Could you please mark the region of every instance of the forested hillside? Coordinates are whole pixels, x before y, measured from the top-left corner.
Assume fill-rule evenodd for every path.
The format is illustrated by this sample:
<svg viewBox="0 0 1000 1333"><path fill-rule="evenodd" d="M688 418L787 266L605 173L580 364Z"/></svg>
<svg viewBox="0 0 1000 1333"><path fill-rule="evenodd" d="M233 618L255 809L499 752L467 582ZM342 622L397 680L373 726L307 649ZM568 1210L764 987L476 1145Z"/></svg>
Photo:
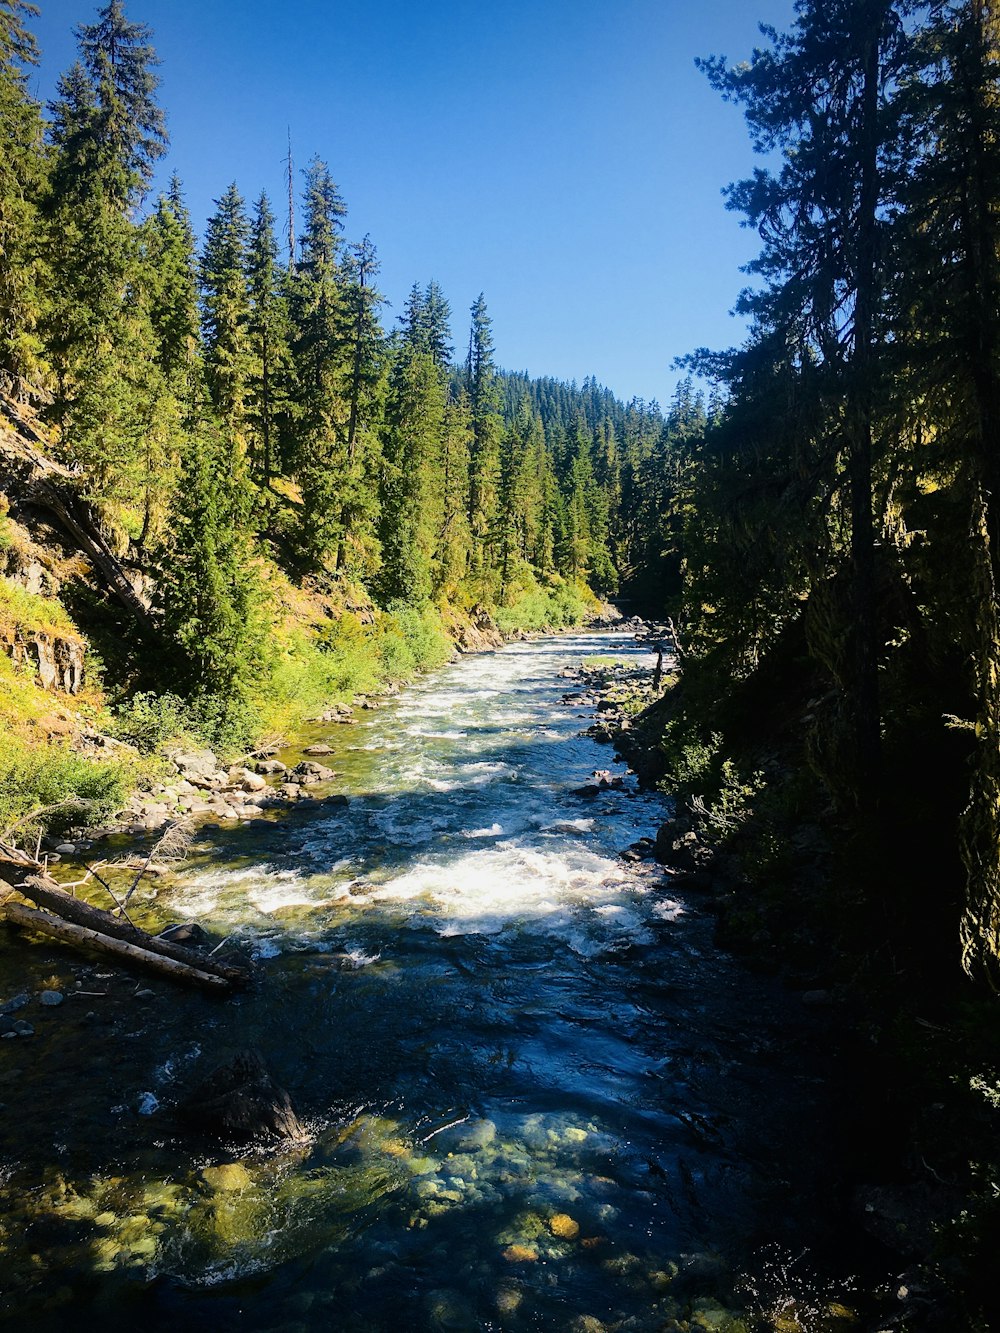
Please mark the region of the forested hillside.
<svg viewBox="0 0 1000 1333"><path fill-rule="evenodd" d="M391 319L378 289L379 261L370 237L350 241L347 206L320 155L293 174L280 222L265 192L223 179L203 237L195 236L178 173L156 198L150 187L168 147L151 34L114 0L78 31L79 59L60 79L54 103L41 107L28 90L38 54L30 29L32 5L6 0L0 7L0 230L0 383L12 434L23 440L25 420L43 457L59 468L62 508L80 512L119 562L128 618L102 579L49 574L43 582L91 637L107 668L103 681L119 711L140 691L146 728L150 706L223 744L245 744L293 700L336 691L334 660L374 651L388 676L441 660L446 628L472 611L509 629L570 622L644 564L658 523L672 428L656 405L622 404L591 380L577 387L499 370L485 299L473 303L469 335L453 334L450 305L437 282L415 283L401 315ZM46 608L13 602L12 582L41 593L23 573L35 559L39 492L17 488L8 456L5 609L11 640L45 622ZM97 658L90 652L85 673L98 686Z"/></svg>

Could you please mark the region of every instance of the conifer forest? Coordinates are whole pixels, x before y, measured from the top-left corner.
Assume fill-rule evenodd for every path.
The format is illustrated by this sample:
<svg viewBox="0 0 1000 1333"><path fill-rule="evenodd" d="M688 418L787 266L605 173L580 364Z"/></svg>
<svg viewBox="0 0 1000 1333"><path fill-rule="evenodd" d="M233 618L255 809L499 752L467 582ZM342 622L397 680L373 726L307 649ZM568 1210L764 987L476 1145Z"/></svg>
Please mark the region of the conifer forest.
<svg viewBox="0 0 1000 1333"><path fill-rule="evenodd" d="M989 0L797 0L787 31L766 26L746 59L693 52L704 81L743 118L757 166L723 191L757 251L732 295L747 332L737 348L664 348L683 376L669 401L621 400L593 375L570 383L500 366L486 292L461 311L426 273L394 314L381 291L377 238L358 236L323 145L288 145L286 198L219 171L215 208L199 235L169 145L153 31L114 0L80 19L76 59L42 103L33 3L0 0L0 916L0 1311L13 1328L216 1326L265 1330L668 1330L672 1333L923 1333L1000 1328L1000 1040L1000 8ZM217 1111L239 1066L241 1120Z"/></svg>

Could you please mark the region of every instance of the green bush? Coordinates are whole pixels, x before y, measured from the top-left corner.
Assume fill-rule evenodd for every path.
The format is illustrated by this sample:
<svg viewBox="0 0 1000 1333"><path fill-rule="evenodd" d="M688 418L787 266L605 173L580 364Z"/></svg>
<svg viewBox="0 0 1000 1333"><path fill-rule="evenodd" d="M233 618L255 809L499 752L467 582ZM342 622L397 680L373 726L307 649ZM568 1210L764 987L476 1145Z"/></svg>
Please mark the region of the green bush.
<svg viewBox="0 0 1000 1333"><path fill-rule="evenodd" d="M133 745L144 753L151 753L169 741L201 740L191 704L170 692L160 695L150 692L143 692L135 695L120 708L111 725L113 735Z"/></svg>
<svg viewBox="0 0 1000 1333"><path fill-rule="evenodd" d="M123 759L91 760L75 753L64 746L37 746L15 738L7 738L0 749L0 831L5 839L27 845L40 832L56 832L74 825L99 823L112 817L124 804L136 776L135 764Z"/></svg>
<svg viewBox="0 0 1000 1333"><path fill-rule="evenodd" d="M581 623L594 607L594 599L584 587L570 584L559 584L551 588L532 587L511 605L498 608L494 617L502 633L511 634L519 631L540 632L549 629L567 628Z"/></svg>

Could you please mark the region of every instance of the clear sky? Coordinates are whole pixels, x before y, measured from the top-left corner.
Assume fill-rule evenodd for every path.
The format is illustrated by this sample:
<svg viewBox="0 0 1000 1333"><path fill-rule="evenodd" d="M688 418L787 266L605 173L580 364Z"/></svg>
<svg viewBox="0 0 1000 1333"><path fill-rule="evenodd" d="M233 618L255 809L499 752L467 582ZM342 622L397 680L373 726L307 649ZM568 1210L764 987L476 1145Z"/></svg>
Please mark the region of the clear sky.
<svg viewBox="0 0 1000 1333"><path fill-rule="evenodd" d="M265 187L278 211L283 205L287 130L298 167L316 152L328 161L348 206L347 239L370 233L379 251L387 323L398 315L412 282L439 281L452 306L455 347L465 352L470 304L484 290L501 366L573 380L592 374L622 397L668 400L678 377L671 360L697 346L726 347L742 341L742 323L728 315L744 279L738 270L756 251L756 236L725 210L720 188L752 170L753 160L740 109L722 102L693 64L697 55L724 54L735 64L759 45L758 20L788 27L794 0L374 0L299 0L287 6L253 0L126 0L129 16L152 27L172 145L162 177L178 169L198 228L232 179L250 201ZM34 90L45 100L75 55L74 27L94 19L98 0L39 0L43 12L32 24L43 52Z"/></svg>

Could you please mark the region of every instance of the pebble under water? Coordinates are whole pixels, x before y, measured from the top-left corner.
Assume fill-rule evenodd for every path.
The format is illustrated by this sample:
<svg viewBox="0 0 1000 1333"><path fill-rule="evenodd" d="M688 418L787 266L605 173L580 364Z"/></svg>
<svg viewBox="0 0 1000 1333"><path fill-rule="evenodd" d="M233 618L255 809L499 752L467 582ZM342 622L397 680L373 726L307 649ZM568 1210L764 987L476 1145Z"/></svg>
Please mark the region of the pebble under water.
<svg viewBox="0 0 1000 1333"><path fill-rule="evenodd" d="M319 800L238 830L203 829L183 870L143 890L142 924L195 919L220 936L233 935L265 962L259 990L220 1003L90 964L50 946L0 938L0 998L25 990L33 1038L1 1041L0 1313L10 1327L151 1330L178 1326L302 1333L313 1330L732 1330L759 1328L848 1329L850 1290L808 1274L826 1270L835 1154L820 1021L795 996L713 948L711 919L696 902L671 893L656 862L622 861L620 852L664 819L665 797L626 785L588 799L574 793L599 768L626 769L586 733L589 707L561 697L577 687L560 673L595 655L651 665L655 659L629 636L600 631L540 639L454 663L348 727L316 727L309 739L329 739L345 805ZM178 1096L216 1065L240 1048L257 1047L314 1135L308 1145L251 1155L191 1148L171 1114ZM40 1007L38 989L55 981L68 995L59 1008Z"/></svg>

